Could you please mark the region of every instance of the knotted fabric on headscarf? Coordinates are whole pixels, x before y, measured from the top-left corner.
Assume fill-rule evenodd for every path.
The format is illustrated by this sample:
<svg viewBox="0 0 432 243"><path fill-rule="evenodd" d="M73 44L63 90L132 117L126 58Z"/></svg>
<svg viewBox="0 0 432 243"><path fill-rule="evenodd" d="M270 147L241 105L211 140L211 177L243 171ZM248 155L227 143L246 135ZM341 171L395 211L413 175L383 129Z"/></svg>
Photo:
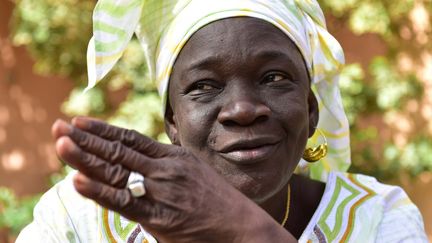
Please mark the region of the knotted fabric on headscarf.
<svg viewBox="0 0 432 243"><path fill-rule="evenodd" d="M93 18L93 36L89 43L87 56L89 81L87 89L91 88L109 72L121 56L134 33L140 42L145 54L149 77L157 84L165 109L167 97L168 84L173 65L180 51L192 34L207 24L220 19L243 16L258 18L271 23L282 31L297 45L305 61L311 78L312 88L316 95L319 103L319 122L317 128L321 130L327 139L329 147L329 154L319 162L310 164L302 160L299 165L300 171L308 167L312 178L325 181L330 170L346 171L350 164L349 125L342 104L338 84L339 73L344 63L344 57L342 48L332 35L327 31L323 13L318 3L314 0L99 0L95 8ZM316 132L311 141L321 140Z"/></svg>

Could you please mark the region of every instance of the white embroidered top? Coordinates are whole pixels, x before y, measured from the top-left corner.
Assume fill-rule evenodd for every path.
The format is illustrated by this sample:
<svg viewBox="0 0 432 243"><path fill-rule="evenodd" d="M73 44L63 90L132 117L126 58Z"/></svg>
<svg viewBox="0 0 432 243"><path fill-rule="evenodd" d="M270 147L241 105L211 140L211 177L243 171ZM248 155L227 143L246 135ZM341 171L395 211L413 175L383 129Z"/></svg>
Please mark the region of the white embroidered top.
<svg viewBox="0 0 432 243"><path fill-rule="evenodd" d="M330 173L323 197L314 215L300 238L298 242L428 242L424 229L422 217L418 209L410 200L404 191L399 187L382 184L372 177L361 175L342 173ZM16 243L31 242L42 242L46 243L55 242L125 242L156 243L155 239L137 224L126 219L118 214L103 208L92 201L84 198L76 192L72 184L72 174L67 177L44 194L34 211L34 221L23 230L17 239Z"/></svg>

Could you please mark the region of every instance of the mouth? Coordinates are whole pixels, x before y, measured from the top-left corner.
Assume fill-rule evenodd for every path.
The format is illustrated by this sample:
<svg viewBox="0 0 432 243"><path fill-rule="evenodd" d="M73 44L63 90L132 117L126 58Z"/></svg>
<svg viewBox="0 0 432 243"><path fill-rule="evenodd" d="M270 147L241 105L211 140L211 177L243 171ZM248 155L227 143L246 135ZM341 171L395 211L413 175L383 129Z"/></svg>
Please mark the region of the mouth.
<svg viewBox="0 0 432 243"><path fill-rule="evenodd" d="M279 139L272 137L268 137L264 138L260 138L245 140L238 140L230 143L222 148L219 152L221 156L227 160L236 164L243 165L253 164L267 159L273 155L276 148L280 141Z"/></svg>

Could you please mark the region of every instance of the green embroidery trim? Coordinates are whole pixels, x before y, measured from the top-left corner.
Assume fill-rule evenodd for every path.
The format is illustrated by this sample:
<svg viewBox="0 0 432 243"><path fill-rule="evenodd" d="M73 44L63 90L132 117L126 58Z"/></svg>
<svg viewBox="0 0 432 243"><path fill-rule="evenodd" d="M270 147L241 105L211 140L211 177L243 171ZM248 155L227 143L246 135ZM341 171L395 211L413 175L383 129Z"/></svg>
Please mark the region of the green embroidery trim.
<svg viewBox="0 0 432 243"><path fill-rule="evenodd" d="M337 176L336 183L336 187L331 199L321 218L318 223L319 226L326 236L329 242L333 242L339 233L341 229L346 205L360 194L360 191L357 190L342 179ZM344 199L338 206L336 210L336 217L335 224L333 230L327 225L326 220L329 216L336 203L336 202L340 195L342 187L343 188L351 192L352 194Z"/></svg>
<svg viewBox="0 0 432 243"><path fill-rule="evenodd" d="M109 213L107 209L103 208L101 208L101 212L102 226L103 232L105 235L105 239L110 243L116 243L116 242L112 234L111 233L108 220L108 213Z"/></svg>
<svg viewBox="0 0 432 243"><path fill-rule="evenodd" d="M352 233L354 226L355 218L358 207L363 203L370 198L377 194L362 184L357 180L356 176L349 174L348 177L353 183L363 189L367 194L356 202L353 206L349 214L347 231L344 234L341 240L341 242L348 242Z"/></svg>
<svg viewBox="0 0 432 243"><path fill-rule="evenodd" d="M137 224L138 223L136 223L129 221L127 225L123 228L121 225L120 216L118 213L114 213L114 224L116 233L119 235L122 240L126 240L127 236L134 230Z"/></svg>

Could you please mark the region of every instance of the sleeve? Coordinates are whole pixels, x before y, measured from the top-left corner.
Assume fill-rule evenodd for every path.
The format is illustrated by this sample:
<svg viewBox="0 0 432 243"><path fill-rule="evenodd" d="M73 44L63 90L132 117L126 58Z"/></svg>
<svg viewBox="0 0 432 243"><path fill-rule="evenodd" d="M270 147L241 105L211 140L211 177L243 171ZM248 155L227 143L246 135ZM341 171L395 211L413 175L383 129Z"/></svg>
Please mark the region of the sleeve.
<svg viewBox="0 0 432 243"><path fill-rule="evenodd" d="M423 220L419 210L411 201L403 190L398 187L391 187L393 188L386 193L385 201L386 201L383 217L378 227L376 242L400 242L407 243L414 242L416 243L429 242L425 233Z"/></svg>
<svg viewBox="0 0 432 243"><path fill-rule="evenodd" d="M39 242L43 243L66 242L80 242L68 213L58 192L60 191L64 182L60 182L43 195L33 211L33 221L22 230L18 236L16 243Z"/></svg>

